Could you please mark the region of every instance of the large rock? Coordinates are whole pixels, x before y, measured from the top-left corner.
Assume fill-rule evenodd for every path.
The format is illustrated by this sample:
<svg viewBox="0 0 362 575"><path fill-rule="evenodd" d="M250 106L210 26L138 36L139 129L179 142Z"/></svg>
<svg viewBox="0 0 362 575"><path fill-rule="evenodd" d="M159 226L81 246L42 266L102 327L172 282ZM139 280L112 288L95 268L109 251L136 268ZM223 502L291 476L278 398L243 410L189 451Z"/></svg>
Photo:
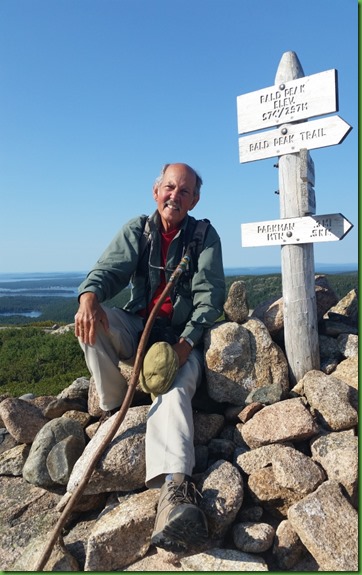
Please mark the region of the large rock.
<svg viewBox="0 0 362 575"><path fill-rule="evenodd" d="M23 469L23 476L26 481L35 485L43 487L50 487L58 483L53 480L47 466L47 461L48 457L55 446L70 436L74 437L72 444L75 445L75 452L79 455L84 448L85 444L84 432L82 426L77 421L62 417L48 421L42 428L37 435L32 445ZM71 468L74 463L75 458L73 452L68 451L71 461L65 463L64 458L60 461L62 469L56 471L54 458L52 463L53 477L57 474L64 476L65 468L70 474Z"/></svg>
<svg viewBox="0 0 362 575"><path fill-rule="evenodd" d="M244 322L247 318L249 314L249 308L247 300L246 285L244 281L240 280L232 283L230 287L226 301L224 305L224 312L225 316L228 321L235 322L240 324Z"/></svg>
<svg viewBox="0 0 362 575"><path fill-rule="evenodd" d="M356 327L358 326L358 289L353 289L345 295L342 299L337 302L325 313L325 317L329 318L337 315L343 317L352 325Z"/></svg>
<svg viewBox="0 0 362 575"><path fill-rule="evenodd" d="M276 479L274 471L271 467L266 467L251 473L248 479L248 489L254 501L275 517L283 520L287 515L288 510L290 506L300 500L304 495L299 492L280 485Z"/></svg>
<svg viewBox="0 0 362 575"><path fill-rule="evenodd" d="M312 492L327 478L323 470L307 456L292 447L286 447L274 453L272 460L272 467L276 481L283 487L305 494Z"/></svg>
<svg viewBox="0 0 362 575"><path fill-rule="evenodd" d="M44 545L59 516L56 510L56 506L62 495L55 490L48 491L28 483L21 477L10 477L0 476L0 563L2 571L22 571L23 567L15 570L14 565L21 557L25 548L39 537ZM24 570L32 570L29 562Z"/></svg>
<svg viewBox="0 0 362 575"><path fill-rule="evenodd" d="M308 495L289 509L288 518L302 542L316 560L323 571L358 571L358 517L356 511L342 494L340 487L334 481L326 481L313 493Z"/></svg>
<svg viewBox="0 0 362 575"><path fill-rule="evenodd" d="M183 571L199 571L218 572L223 571L227 572L234 571L242 572L247 571L257 571L255 572L269 571L268 567L264 559L255 554L247 553L231 549L222 549L216 548L211 550L185 557L180 559Z"/></svg>
<svg viewBox="0 0 362 575"><path fill-rule="evenodd" d="M358 438L349 431L333 432L322 436L312 441L311 445L312 459L321 465L326 472L329 479L340 483L345 489L350 498L351 503L356 507L358 502Z"/></svg>
<svg viewBox="0 0 362 575"><path fill-rule="evenodd" d="M202 496L200 506L204 511L208 521L209 531L209 536L214 539L218 539L223 537L234 520L243 502L244 491L242 478L236 468L230 462L219 460L208 469L201 481L197 486Z"/></svg>
<svg viewBox="0 0 362 575"><path fill-rule="evenodd" d="M350 357L339 363L333 373L334 376L343 381L358 391L358 381L359 377L358 366L358 355Z"/></svg>
<svg viewBox="0 0 362 575"><path fill-rule="evenodd" d="M288 441L302 441L316 435L319 429L318 425L300 398L294 398L277 403L266 407L256 413L251 420L245 423L242 429L242 436L247 445L251 448L255 448L274 443L280 443Z"/></svg>
<svg viewBox="0 0 362 575"><path fill-rule="evenodd" d="M145 441L146 421L149 408L145 406L129 408L124 420L118 429L113 438L106 448L95 469L86 487L84 492L88 494L116 491L131 491L144 487L145 477ZM95 451L107 433L117 415L115 414L102 424L95 435L87 445L82 455L75 464L67 486L67 492L73 492L81 479L92 458Z"/></svg>
<svg viewBox="0 0 362 575"><path fill-rule="evenodd" d="M288 390L289 386L287 361L281 349L272 340L264 324L258 320L250 319L242 325L232 322L226 322L216 326L209 331L205 339L205 369L208 393L215 400L219 402L226 402L237 405L244 405L247 397L252 390L271 384L278 383L282 386L284 390Z"/></svg>
<svg viewBox="0 0 362 575"><path fill-rule="evenodd" d="M156 514L159 490L149 490L124 497L119 504L101 514L90 535L88 541L86 554L85 571L113 571L120 570L144 556L149 549Z"/></svg>
<svg viewBox="0 0 362 575"><path fill-rule="evenodd" d="M312 409L316 412L319 422L327 429L336 431L352 428L358 424L357 401L357 395L356 390L341 380L334 376L329 376L317 370L311 370L302 378L301 382L304 388L304 393Z"/></svg>
<svg viewBox="0 0 362 575"><path fill-rule="evenodd" d="M42 413L41 409L24 400L17 398L6 398L0 404L0 415L8 431L18 443L25 443L30 444L34 441L35 437L42 427L49 421Z"/></svg>

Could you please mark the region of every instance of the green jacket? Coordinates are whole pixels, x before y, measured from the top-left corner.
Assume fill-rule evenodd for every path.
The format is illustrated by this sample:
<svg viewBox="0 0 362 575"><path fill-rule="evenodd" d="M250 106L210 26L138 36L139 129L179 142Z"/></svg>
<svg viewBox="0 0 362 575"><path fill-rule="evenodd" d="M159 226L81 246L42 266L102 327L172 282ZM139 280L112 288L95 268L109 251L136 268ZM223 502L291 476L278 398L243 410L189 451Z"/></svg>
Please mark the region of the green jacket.
<svg viewBox="0 0 362 575"><path fill-rule="evenodd" d="M140 254L140 239L144 229L145 216L136 217L123 226L109 245L79 288L79 295L85 292L95 292L100 303L112 298L131 283L131 298L123 308L133 313L144 309L160 283L160 265L161 237L159 232L160 218L157 211L149 218L150 230L150 248L144 254ZM225 300L225 281L222 258L221 241L216 231L210 223L205 239L203 248L199 256L195 271L191 262L189 272L182 275L176 286L173 301L174 310L171 322L175 332L181 337L189 337L196 345L202 338L204 330L212 326L222 313ZM187 215L180 230L171 243L168 252L165 272L167 281L183 255L185 235L187 228L196 219Z"/></svg>

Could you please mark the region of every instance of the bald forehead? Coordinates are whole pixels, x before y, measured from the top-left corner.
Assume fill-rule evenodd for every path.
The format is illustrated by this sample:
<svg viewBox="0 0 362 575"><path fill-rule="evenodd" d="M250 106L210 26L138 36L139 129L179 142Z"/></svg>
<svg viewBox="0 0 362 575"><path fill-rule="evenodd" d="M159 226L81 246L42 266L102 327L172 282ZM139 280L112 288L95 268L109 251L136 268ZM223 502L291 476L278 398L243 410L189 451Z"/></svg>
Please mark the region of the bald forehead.
<svg viewBox="0 0 362 575"><path fill-rule="evenodd" d="M164 173L164 177L169 174L172 173L180 175L180 176L183 175L187 177L191 177L195 180L196 180L196 176L195 172L191 167L186 164L180 163L174 163L176 164L172 164L168 165Z"/></svg>

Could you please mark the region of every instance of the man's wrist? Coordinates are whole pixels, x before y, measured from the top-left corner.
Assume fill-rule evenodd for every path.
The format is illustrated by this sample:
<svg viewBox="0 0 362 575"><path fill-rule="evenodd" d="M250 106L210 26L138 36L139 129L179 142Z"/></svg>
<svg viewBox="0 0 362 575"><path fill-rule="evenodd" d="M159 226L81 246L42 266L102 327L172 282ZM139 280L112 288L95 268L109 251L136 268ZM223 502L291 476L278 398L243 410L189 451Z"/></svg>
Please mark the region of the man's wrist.
<svg viewBox="0 0 362 575"><path fill-rule="evenodd" d="M184 341L186 341L191 347L192 348L193 348L195 344L194 343L189 337L183 337Z"/></svg>

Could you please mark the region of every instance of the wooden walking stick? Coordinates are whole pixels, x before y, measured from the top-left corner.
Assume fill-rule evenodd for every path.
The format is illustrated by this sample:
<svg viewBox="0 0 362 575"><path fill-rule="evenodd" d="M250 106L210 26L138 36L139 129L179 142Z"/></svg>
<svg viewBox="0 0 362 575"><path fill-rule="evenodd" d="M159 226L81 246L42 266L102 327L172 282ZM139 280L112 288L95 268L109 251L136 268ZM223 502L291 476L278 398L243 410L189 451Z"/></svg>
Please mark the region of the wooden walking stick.
<svg viewBox="0 0 362 575"><path fill-rule="evenodd" d="M151 330L160 308L183 272L186 270L190 260L187 249L186 253L171 276L160 297L150 314L147 321L138 346L133 370L126 395L120 409L117 413L111 426L91 458L82 478L67 502L49 538L43 551L34 568L35 571L42 571L51 554L53 548L75 504L81 495L89 480L95 467L107 446L113 438L124 418L132 401L139 378L139 376L145 354L147 344Z"/></svg>

